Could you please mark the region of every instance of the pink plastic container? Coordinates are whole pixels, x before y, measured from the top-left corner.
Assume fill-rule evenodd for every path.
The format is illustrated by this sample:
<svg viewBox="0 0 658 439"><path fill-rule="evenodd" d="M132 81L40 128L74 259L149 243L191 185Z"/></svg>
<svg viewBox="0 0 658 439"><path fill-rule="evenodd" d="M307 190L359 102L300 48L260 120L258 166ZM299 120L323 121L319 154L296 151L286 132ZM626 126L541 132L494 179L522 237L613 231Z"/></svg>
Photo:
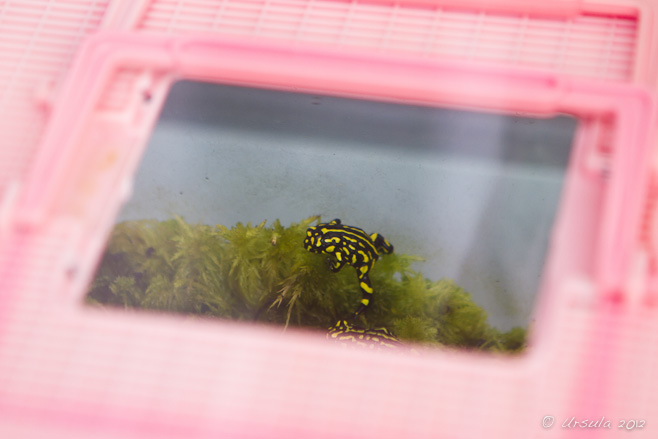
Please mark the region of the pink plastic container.
<svg viewBox="0 0 658 439"><path fill-rule="evenodd" d="M559 2L543 8L518 2L468 2L363 3L334 1L263 3L220 2L216 5L160 2L113 2L92 15L105 26L137 30L101 33L87 40L62 83L52 72L37 75L30 93L18 87L24 75L14 66L11 87L3 89L5 102L40 98L12 116L7 106L3 137L21 143L17 131L39 119L45 128L20 150L5 140L1 149L4 168L0 228L0 431L7 437L458 437L610 437L627 433L629 425L648 438L658 417L654 396L658 382L653 376L657 341L655 235L655 57L650 56L656 43L654 3L617 3ZM313 334L278 331L225 322L191 321L176 317L99 312L80 305L119 208L131 191L132 179L169 87L181 78L453 108L547 116L566 112L580 121L558 215L528 351L518 359L438 351L421 356L387 355L334 349ZM550 43L561 22L574 38L534 59L532 50ZM621 40L619 56L600 57L583 67L578 57ZM26 21L11 6L0 5L15 36ZM512 52L516 37L503 37L524 23L526 47ZM470 38L477 22L484 35Z"/></svg>

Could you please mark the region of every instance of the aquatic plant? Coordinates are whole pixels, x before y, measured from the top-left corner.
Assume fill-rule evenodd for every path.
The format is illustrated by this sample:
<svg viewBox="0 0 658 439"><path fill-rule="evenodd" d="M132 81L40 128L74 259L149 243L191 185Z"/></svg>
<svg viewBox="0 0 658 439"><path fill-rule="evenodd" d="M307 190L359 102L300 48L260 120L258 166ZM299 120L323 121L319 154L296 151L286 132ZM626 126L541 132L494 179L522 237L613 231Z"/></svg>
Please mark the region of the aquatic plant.
<svg viewBox="0 0 658 439"><path fill-rule="evenodd" d="M101 306L116 306L128 309L146 309L238 320L307 327L325 330L337 321L351 315L361 296L354 271L345 269L338 273L330 272L325 257L306 251L302 245L307 227L321 218L315 216L284 228L277 219L267 227L265 221L255 226L239 223L232 227L190 224L178 217L164 221L146 220L122 222L116 225L87 297L87 302ZM432 282L410 267L419 257L394 253L381 258L369 273L376 290L368 313L360 316L358 324L365 327L387 327L402 340L483 350L518 352L525 346L525 329L518 328L502 333L488 324L486 312L473 301L469 294L448 278Z"/></svg>

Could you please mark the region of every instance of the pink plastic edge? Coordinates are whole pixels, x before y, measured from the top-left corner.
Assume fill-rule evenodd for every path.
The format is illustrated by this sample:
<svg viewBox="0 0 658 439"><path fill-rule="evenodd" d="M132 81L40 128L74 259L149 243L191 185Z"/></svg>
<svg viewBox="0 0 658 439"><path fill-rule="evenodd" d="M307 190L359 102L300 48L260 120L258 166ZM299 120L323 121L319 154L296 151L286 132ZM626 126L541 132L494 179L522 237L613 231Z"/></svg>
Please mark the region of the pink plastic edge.
<svg viewBox="0 0 658 439"><path fill-rule="evenodd" d="M633 189L646 186L649 128L655 114L653 101L647 91L634 87L601 85L559 80L552 76L501 69L481 69L471 66L422 61L410 58L374 56L369 54L293 49L272 44L255 44L217 38L163 38L113 34L97 36L86 44L83 54L76 62L46 136L17 208L11 228L36 229L49 220L52 211L67 195L61 191L63 175L82 171L69 169L70 159L80 146L75 142L93 114L93 109L113 72L124 65L167 72L168 82L183 78L283 89L294 89L348 96L495 111L516 111L539 115L548 115L563 111L581 118L611 112L621 122L616 142L612 185L607 195L600 228L597 285L603 290L617 289L623 291L628 272L625 264L633 250L635 232L639 223L644 192ZM543 296L560 294L562 280L569 277L569 268L556 259L579 239L567 230L575 207L569 200L572 182L568 181L563 205L554 236L549 266L553 268ZM90 209L80 223L110 225L121 201L117 194L105 194L111 205L102 212L111 218L92 220L94 210ZM541 332L550 331L551 315L544 315L535 328L536 341L542 340ZM622 142L641 145L637 149L619 147ZM87 274L93 272L94 264L82 263ZM94 252L80 253L82 262ZM436 82L437 72L443 81Z"/></svg>
<svg viewBox="0 0 658 439"><path fill-rule="evenodd" d="M76 151L66 151L75 143L62 138L74 138L94 102L115 69L128 65L167 71L171 74L169 81L185 78L270 88L303 90L363 98L411 102L487 111L519 112L537 115L550 115L562 111L580 117L606 112L635 115L638 125L646 125L654 112L650 94L637 87L615 86L562 81L550 75L501 69L485 69L486 73L473 66L419 61L403 57L381 57L358 53L347 54L333 51L294 50L274 44L252 44L226 38L176 38L140 37L118 33L100 34L89 41L73 69L73 73L63 94L68 104L55 115L16 211L14 226L21 228L42 223L48 215L46 206L51 207L57 195L42 188L57 188L57 177L66 173L67 157ZM641 184L615 185L616 195L607 203L609 212L601 236L605 246L615 250L602 253L600 265L608 265L611 269L600 268L600 276L617 277L617 286L623 277L616 268L630 250L632 239L624 230L638 230L634 227L623 227L631 217L634 225L638 224L643 192L627 193L628 188L645 186L647 172L629 172L630 166L642 169L648 154L648 149L641 149L634 157L626 157L624 163L616 162L620 175L638 178ZM647 135L631 135L633 128L623 125L621 138L637 138L640 143L646 142ZM404 77L415 70L414 81L399 81L400 89L395 89L395 78ZM340 62L349 63L350 78L342 78ZM450 75L451 82L445 76L437 83L434 68ZM382 64L377 76L373 78L368 66ZM237 54L249 52L254 56L241 56L238 63L231 62ZM213 59L229 60L221 65ZM629 209L619 209L620 205L633 206ZM287 58L285 62L276 63L276 59ZM80 117L70 117L75 111Z"/></svg>

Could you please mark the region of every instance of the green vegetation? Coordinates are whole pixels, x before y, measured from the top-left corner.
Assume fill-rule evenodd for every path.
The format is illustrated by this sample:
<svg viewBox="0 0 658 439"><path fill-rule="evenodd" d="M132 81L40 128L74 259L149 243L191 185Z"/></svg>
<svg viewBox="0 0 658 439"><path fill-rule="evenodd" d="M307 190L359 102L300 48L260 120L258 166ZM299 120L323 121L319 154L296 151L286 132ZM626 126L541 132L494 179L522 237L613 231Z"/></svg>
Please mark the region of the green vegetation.
<svg viewBox="0 0 658 439"><path fill-rule="evenodd" d="M326 255L313 254L303 249L305 230L320 217L313 217L284 228L278 220L268 227L264 222L256 226L238 224L231 228L222 226L192 225L179 218L163 221L146 220L123 222L115 228L86 301L91 304L155 310L229 319L308 327L325 330L339 320L351 316L361 297L355 272L350 266L337 273L332 273L327 266ZM504 334L488 325L485 311L471 300L470 295L450 280L430 281L410 268L417 257L394 253L380 258L370 273L375 292L372 306L356 323L365 327L387 327L402 340L483 350L517 352L525 347L525 330L517 327Z"/></svg>

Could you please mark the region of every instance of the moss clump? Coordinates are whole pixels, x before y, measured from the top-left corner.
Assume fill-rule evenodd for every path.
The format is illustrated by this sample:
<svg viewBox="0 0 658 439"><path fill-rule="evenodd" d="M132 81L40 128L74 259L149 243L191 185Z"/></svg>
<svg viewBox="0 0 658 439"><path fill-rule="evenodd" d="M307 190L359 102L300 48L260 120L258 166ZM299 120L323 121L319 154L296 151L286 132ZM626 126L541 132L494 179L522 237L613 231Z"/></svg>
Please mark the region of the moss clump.
<svg viewBox="0 0 658 439"><path fill-rule="evenodd" d="M144 220L119 223L115 228L87 298L88 303L165 311L240 320L246 320L325 329L337 321L352 315L361 297L354 269L346 266L340 273L332 273L327 267L325 255L312 254L303 248L304 233L311 223L319 222L319 217L312 217L285 228L277 220L271 226L239 223L233 227L188 224L180 218L164 221ZM485 311L474 303L469 294L449 279L430 281L410 268L417 257L395 253L380 258L369 274L375 290L372 304L358 323L366 327L388 327L402 340L485 350L516 352L525 346L525 330L517 327L504 334L488 325Z"/></svg>

